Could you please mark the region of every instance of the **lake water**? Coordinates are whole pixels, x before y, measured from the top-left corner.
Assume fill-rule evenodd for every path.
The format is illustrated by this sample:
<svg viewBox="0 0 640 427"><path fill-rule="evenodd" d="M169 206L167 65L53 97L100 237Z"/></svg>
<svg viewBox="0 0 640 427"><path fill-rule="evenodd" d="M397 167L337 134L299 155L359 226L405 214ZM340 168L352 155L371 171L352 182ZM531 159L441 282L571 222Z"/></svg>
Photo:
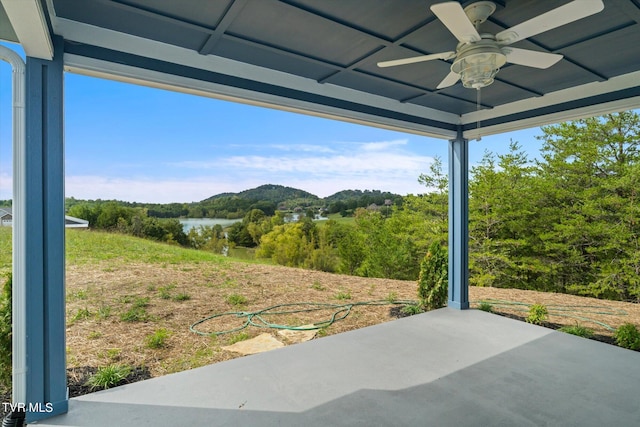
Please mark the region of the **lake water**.
<svg viewBox="0 0 640 427"><path fill-rule="evenodd" d="M237 222L243 221L240 219L213 218L212 218L184 218L179 220L183 226L184 232L187 233L193 228L201 226L216 226L214 225L219 224L224 228L228 227Z"/></svg>
<svg viewBox="0 0 640 427"><path fill-rule="evenodd" d="M237 222L243 221L240 219L212 218L181 218L179 220L183 227L185 233L187 233L193 228L201 226L214 226L219 223L224 228L228 227ZM299 220L299 214L296 213L285 216L285 222L294 222ZM317 216L313 219L317 221L327 220L327 218L316 215Z"/></svg>

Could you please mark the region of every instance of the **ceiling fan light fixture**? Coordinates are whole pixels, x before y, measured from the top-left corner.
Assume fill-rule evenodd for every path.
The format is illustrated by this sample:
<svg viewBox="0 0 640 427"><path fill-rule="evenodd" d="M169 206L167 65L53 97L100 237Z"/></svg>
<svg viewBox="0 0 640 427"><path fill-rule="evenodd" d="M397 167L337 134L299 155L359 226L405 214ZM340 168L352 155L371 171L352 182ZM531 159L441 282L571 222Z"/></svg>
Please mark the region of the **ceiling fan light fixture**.
<svg viewBox="0 0 640 427"><path fill-rule="evenodd" d="M495 76L499 70L506 62L506 56L495 44L487 43L483 43L484 40L472 45L467 45L460 48L458 56L450 68L452 72L459 74L464 87L468 88L479 89L487 86L493 83Z"/></svg>
<svg viewBox="0 0 640 427"><path fill-rule="evenodd" d="M513 43L520 41L598 13L605 8L603 0L573 0L563 5L495 34L480 33L479 28L496 10L496 4L491 1L475 1L463 8L460 1L444 1L430 6L430 10L435 16L459 42L455 52L445 52L388 61L379 62L378 67L388 67L434 60L448 61L454 59L450 72L436 87L437 91L455 85L460 79L465 88L480 89L492 84L496 75L502 66L508 62L512 64L540 69L547 69L562 59L563 55L547 52L509 47Z"/></svg>

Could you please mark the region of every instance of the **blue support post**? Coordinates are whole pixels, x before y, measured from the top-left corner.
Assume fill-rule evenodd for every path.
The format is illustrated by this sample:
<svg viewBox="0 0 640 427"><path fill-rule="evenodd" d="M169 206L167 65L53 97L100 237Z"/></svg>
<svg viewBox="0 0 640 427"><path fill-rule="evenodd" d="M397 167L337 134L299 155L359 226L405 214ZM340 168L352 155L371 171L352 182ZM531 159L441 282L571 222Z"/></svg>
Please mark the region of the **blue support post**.
<svg viewBox="0 0 640 427"><path fill-rule="evenodd" d="M14 278L16 297L25 299L19 304L24 310L23 325L17 327L24 330L13 332L23 334L24 347L14 356L20 358L18 366L24 366L24 372L14 373L14 401L26 404L28 423L65 412L68 408L68 395L66 381L65 302L64 142L63 131L63 40L57 37L54 41L54 58L50 61L27 57L26 66L26 143L14 149Z"/></svg>
<svg viewBox="0 0 640 427"><path fill-rule="evenodd" d="M457 309L469 309L468 278L468 140L463 138L461 129L459 130L457 138L449 141L449 194L448 255L448 306Z"/></svg>

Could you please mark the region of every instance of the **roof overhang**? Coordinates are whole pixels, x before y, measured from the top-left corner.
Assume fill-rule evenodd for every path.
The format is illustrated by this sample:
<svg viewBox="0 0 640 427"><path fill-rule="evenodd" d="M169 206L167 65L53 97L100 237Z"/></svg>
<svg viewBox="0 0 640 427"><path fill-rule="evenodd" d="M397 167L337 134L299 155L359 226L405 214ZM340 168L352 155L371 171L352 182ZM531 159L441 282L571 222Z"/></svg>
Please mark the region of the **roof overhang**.
<svg viewBox="0 0 640 427"><path fill-rule="evenodd" d="M49 29L45 13L42 5L39 0L1 0L0 9L4 9L0 13L0 19L7 19L11 25L5 22L4 25L7 29L7 35L14 35L16 39L10 40L19 42L28 56L48 60L53 59L53 47Z"/></svg>
<svg viewBox="0 0 640 427"><path fill-rule="evenodd" d="M129 0L0 0L27 55L36 55L35 43L45 54L51 39L41 33L48 27L40 12L46 10L52 34L64 38L64 61L67 71L200 95L339 119L450 140L461 130L466 138L502 133L567 120L636 108L640 105L640 5L634 0L605 0L605 9L598 14L513 44L518 47L563 55L565 59L543 71L516 65L503 66L492 85L482 89L480 103L475 90L456 86L437 90L436 85L449 70L451 62L440 60L384 69L375 66L378 61L449 50L457 44L455 39L428 8L438 0L377 0L338 2L307 0L221 0L216 2ZM569 2L565 0L550 0L543 2L496 0L497 10L484 25L483 31L495 33ZM35 36L22 29L35 18L37 22ZM12 9L23 2L33 13Z"/></svg>

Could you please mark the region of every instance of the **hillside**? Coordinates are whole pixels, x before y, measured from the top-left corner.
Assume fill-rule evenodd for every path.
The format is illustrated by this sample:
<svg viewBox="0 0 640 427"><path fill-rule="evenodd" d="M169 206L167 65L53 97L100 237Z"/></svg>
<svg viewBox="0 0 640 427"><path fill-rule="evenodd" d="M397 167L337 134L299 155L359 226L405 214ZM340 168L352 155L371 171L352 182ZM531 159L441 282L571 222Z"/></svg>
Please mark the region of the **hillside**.
<svg viewBox="0 0 640 427"><path fill-rule="evenodd" d="M302 190L286 186L271 184L265 184L255 188L236 193L223 193L212 196L200 202L204 203L222 198L234 197L254 201L268 201L277 204L288 200L297 199L306 199L319 200L318 196Z"/></svg>

